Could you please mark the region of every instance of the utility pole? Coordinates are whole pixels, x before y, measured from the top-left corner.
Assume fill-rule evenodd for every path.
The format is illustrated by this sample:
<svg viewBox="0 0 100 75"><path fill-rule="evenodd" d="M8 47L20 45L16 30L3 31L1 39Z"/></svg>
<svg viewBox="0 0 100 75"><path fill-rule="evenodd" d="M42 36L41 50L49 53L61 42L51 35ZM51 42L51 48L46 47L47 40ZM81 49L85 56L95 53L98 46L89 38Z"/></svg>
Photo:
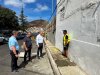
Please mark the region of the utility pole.
<svg viewBox="0 0 100 75"><path fill-rule="evenodd" d="M24 31L26 21L26 17L24 15L24 10L23 6L24 4L23 0L20 0L22 4L21 9L21 13L19 18L21 26L22 26L22 30Z"/></svg>
<svg viewBox="0 0 100 75"><path fill-rule="evenodd" d="M52 0L52 14L54 10L53 9L54 6L53 5L54 5L53 0Z"/></svg>
<svg viewBox="0 0 100 75"><path fill-rule="evenodd" d="M23 4L23 0L21 0L22 2L21 13L22 18L22 22L23 32L24 30L24 22L23 24L24 19L24 15Z"/></svg>

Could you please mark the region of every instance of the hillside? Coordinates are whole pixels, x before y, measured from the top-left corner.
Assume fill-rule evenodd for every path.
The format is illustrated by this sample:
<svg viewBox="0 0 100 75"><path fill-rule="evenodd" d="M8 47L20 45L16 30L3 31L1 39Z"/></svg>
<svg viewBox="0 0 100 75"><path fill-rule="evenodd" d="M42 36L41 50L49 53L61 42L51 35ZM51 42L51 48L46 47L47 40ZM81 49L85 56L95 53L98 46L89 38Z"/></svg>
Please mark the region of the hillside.
<svg viewBox="0 0 100 75"><path fill-rule="evenodd" d="M35 20L28 23L28 27L41 27L43 28L49 23L45 20L39 19L41 20Z"/></svg>

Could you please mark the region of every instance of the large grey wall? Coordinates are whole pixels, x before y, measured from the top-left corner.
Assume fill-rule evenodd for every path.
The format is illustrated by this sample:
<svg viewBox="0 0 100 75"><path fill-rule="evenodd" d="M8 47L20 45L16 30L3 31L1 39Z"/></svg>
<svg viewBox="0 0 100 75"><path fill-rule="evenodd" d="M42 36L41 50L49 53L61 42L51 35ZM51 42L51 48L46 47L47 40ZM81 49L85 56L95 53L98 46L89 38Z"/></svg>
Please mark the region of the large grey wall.
<svg viewBox="0 0 100 75"><path fill-rule="evenodd" d="M47 37L50 42L54 45L55 45L55 31L54 34L52 30L51 32L48 32Z"/></svg>
<svg viewBox="0 0 100 75"><path fill-rule="evenodd" d="M48 40L54 45L55 45L55 37L56 25L56 17L53 17L53 18L50 24L49 24L51 28L50 29L47 35ZM49 27L49 26L48 25L48 27Z"/></svg>
<svg viewBox="0 0 100 75"><path fill-rule="evenodd" d="M47 34L47 38L54 46L55 44L55 28L52 24L49 25L52 25L52 26Z"/></svg>
<svg viewBox="0 0 100 75"><path fill-rule="evenodd" d="M56 28L56 34L55 38L56 42L56 47L59 48L62 52L63 48L63 44L62 46L63 40L62 42L63 36L62 30L64 29L68 30L68 34L69 33L71 37L71 41L69 49L69 56L71 60L72 60L84 70L87 74L92 75L100 75L100 5L99 0L61 0L60 4L58 4L57 13ZM57 0L57 3L59 3L60 0Z"/></svg>

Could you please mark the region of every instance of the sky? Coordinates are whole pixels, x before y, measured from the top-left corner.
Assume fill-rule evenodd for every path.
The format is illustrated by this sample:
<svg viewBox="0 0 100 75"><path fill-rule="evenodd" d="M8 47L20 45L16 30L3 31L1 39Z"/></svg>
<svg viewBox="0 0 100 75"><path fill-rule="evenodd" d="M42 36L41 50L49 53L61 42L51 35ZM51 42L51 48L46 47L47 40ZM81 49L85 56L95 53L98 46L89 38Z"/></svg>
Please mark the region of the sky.
<svg viewBox="0 0 100 75"><path fill-rule="evenodd" d="M23 0L24 14L26 17L27 15L27 20L30 21L36 20L42 18L40 19L48 20L50 17L52 13L52 0ZM15 11L17 16L19 16L21 11L22 4L21 0L0 0L0 5L1 5L14 11ZM56 4L56 0L53 0L53 10L55 8Z"/></svg>

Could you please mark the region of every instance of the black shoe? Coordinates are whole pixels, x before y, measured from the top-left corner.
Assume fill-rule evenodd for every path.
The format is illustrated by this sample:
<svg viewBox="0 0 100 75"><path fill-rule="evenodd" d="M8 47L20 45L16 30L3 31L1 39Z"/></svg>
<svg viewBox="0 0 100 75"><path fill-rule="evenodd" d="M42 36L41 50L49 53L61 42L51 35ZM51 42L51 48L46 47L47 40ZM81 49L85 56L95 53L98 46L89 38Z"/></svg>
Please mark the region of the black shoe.
<svg viewBox="0 0 100 75"><path fill-rule="evenodd" d="M42 55L41 58L44 58Z"/></svg>
<svg viewBox="0 0 100 75"><path fill-rule="evenodd" d="M11 70L11 72L20 72L17 70Z"/></svg>
<svg viewBox="0 0 100 75"><path fill-rule="evenodd" d="M11 70L11 72L14 72L14 70Z"/></svg>
<svg viewBox="0 0 100 75"><path fill-rule="evenodd" d="M22 61L25 63L27 63L27 61Z"/></svg>
<svg viewBox="0 0 100 75"><path fill-rule="evenodd" d="M42 57L43 57L43 55L39 56Z"/></svg>
<svg viewBox="0 0 100 75"><path fill-rule="evenodd" d="M32 59L28 59L28 61L32 61Z"/></svg>
<svg viewBox="0 0 100 75"><path fill-rule="evenodd" d="M30 62L32 62L32 60L27 60Z"/></svg>
<svg viewBox="0 0 100 75"><path fill-rule="evenodd" d="M15 72L20 72L17 70L15 70Z"/></svg>
<svg viewBox="0 0 100 75"><path fill-rule="evenodd" d="M19 69L21 67L18 66L15 68Z"/></svg>

